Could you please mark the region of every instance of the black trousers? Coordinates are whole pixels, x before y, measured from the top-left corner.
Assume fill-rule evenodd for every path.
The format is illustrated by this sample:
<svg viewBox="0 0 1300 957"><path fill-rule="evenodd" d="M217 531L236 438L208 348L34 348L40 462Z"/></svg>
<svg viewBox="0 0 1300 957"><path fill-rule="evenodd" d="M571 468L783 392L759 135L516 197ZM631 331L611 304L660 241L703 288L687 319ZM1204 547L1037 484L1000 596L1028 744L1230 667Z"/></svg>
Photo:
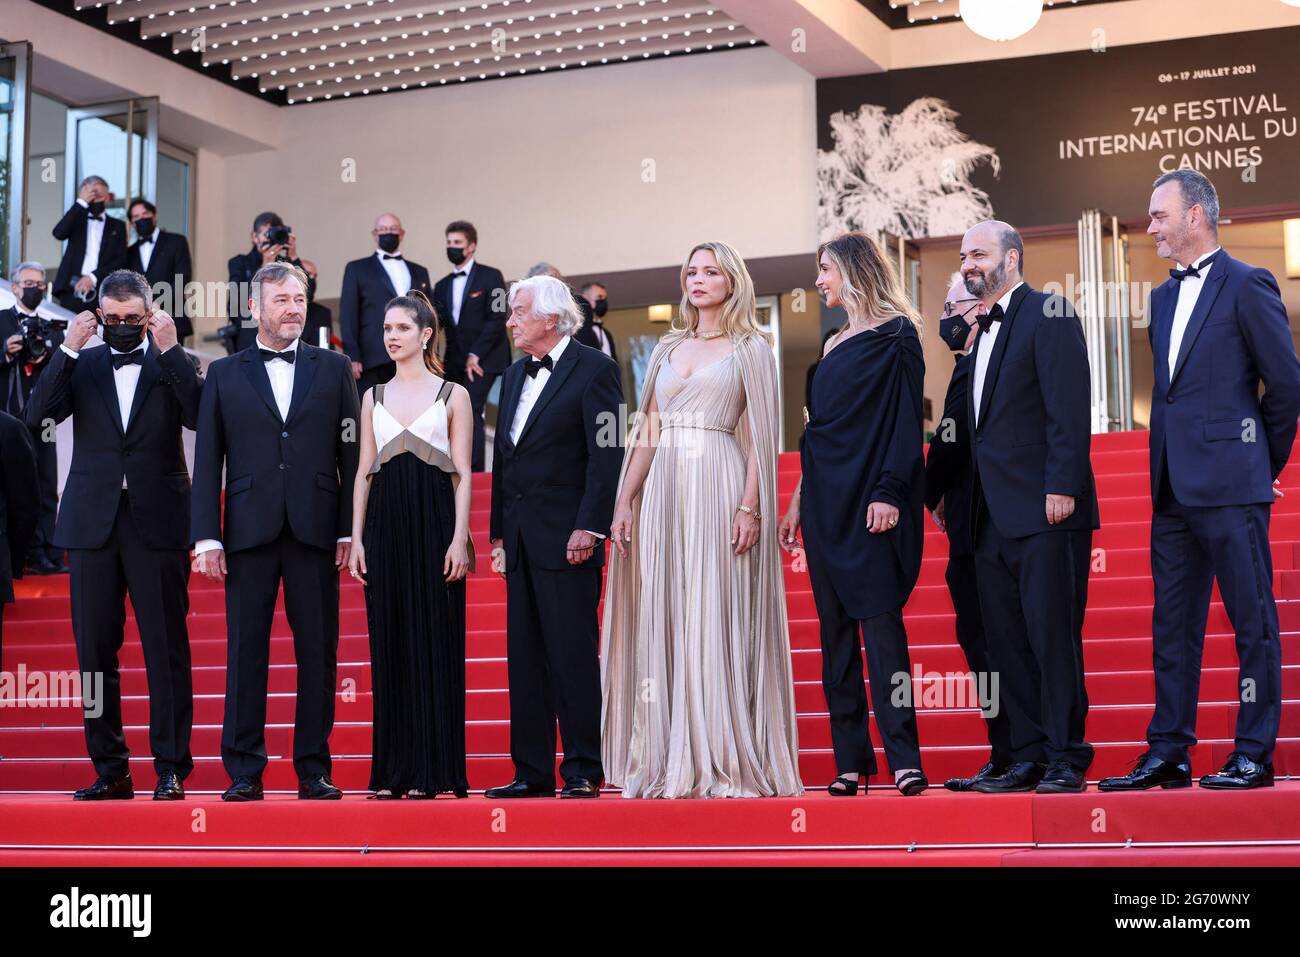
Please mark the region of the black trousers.
<svg viewBox="0 0 1300 957"><path fill-rule="evenodd" d="M915 712L910 693L902 705L893 700L900 681L905 681L909 693L912 689L911 666L901 607L859 622L847 614L814 548L806 550L813 596L819 619L823 669L822 682L830 718L832 746L839 773L875 774L877 766L869 732L868 699L863 677L861 647L865 645L868 673L876 721L891 773L906 769L922 769Z"/></svg>
<svg viewBox="0 0 1300 957"><path fill-rule="evenodd" d="M1153 616L1153 659L1156 687L1156 708L1146 734L1153 753L1165 761L1187 761L1189 748L1197 742L1195 727L1205 634L1213 584L1216 579L1234 632L1239 662L1239 703L1234 746L1255 761L1271 762L1282 711L1282 669L1279 623L1272 585L1272 566L1269 540L1270 506L1263 504L1211 507L1188 507L1176 502L1166 478L1159 489L1151 527L1151 562L1155 593Z"/></svg>
<svg viewBox="0 0 1300 957"><path fill-rule="evenodd" d="M395 362L389 361L373 367L363 369L361 376L357 381L358 394L363 398L366 390L376 385L387 383L394 377L396 368Z"/></svg>
<svg viewBox="0 0 1300 957"><path fill-rule="evenodd" d="M1064 762L1085 773L1093 760L1093 748L1084 740L1088 701L1085 684L1082 635L1091 551L1092 530L1053 530L1013 539L1000 536L981 497L975 544L977 586L992 666L999 674L999 698L1009 720L1011 755L1014 762Z"/></svg>
<svg viewBox="0 0 1300 957"><path fill-rule="evenodd" d="M98 549L69 549L71 614L84 692L89 693L95 686L85 687L85 673L102 677L102 699L95 715L88 710L84 718L87 750L98 774L117 778L127 772L129 756L122 725L118 655L124 641L125 601L129 594L139 630L149 688L150 740L156 773L172 771L184 779L193 768L190 745L193 716L191 657L187 630L189 562L186 550L155 550L143 543L133 520L125 489L119 500L115 523L106 544Z"/></svg>
<svg viewBox="0 0 1300 957"><path fill-rule="evenodd" d="M507 573L507 641L511 754L518 778L539 787L554 787L557 717L564 753L559 772L564 779L584 778L595 784L603 781L600 728L601 698L598 607L603 580L600 567L553 570L533 566L521 541L516 569Z"/></svg>
<svg viewBox="0 0 1300 957"><path fill-rule="evenodd" d="M43 559L58 563L62 560L63 550L53 544L58 504L58 472L57 449L51 424L49 431L49 441L41 441L46 429L38 428L31 431L36 456L38 493L40 510L37 524L29 549L29 560Z"/></svg>
<svg viewBox="0 0 1300 957"><path fill-rule="evenodd" d="M226 592L228 648L222 746L223 763L230 777L260 777L267 763L265 736L270 639L277 594L283 581L285 610L293 637L297 681L292 763L300 780L331 773L328 741L334 723L339 625L339 573L334 564L334 550L305 545L294 536L287 522L278 538L268 544L228 554Z"/></svg>
<svg viewBox="0 0 1300 957"><path fill-rule="evenodd" d="M485 427L484 412L492 386L501 375L497 371L478 376L470 383L463 368L448 368L448 378L466 388L471 401L474 425L471 469L475 472L483 472L485 465Z"/></svg>
<svg viewBox="0 0 1300 957"><path fill-rule="evenodd" d="M946 581L955 613L956 636L971 672L976 676L992 674L988 644L979 603L975 561L972 555L950 556L946 570ZM999 701L994 701L994 711L984 716L991 750L990 760L994 765L1005 766L1012 763L1009 720Z"/></svg>

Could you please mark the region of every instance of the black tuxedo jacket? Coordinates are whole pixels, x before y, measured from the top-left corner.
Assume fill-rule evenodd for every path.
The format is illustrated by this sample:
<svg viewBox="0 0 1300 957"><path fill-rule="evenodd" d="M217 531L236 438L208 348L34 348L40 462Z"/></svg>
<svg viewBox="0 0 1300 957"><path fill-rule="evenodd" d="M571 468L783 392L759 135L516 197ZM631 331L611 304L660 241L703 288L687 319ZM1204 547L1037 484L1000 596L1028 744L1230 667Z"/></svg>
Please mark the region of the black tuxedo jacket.
<svg viewBox="0 0 1300 957"><path fill-rule="evenodd" d="M110 350L106 345L82 349L75 360L60 348L55 352L26 409L27 424L34 429L48 429L48 420L59 422L72 414L74 434L72 462L58 511L53 544L60 548L91 549L102 547L111 535L125 476L133 519L145 543L152 549L186 549L190 544L185 523L190 507L191 485L183 448L182 427L195 427L202 384L195 362L179 344L161 353L151 340L146 350L125 431L122 426Z"/></svg>
<svg viewBox="0 0 1300 957"><path fill-rule="evenodd" d="M11 602L15 599L11 582L22 575L31 538L36 527L40 511L37 483L36 465L30 432L21 421L0 411L0 602Z"/></svg>
<svg viewBox="0 0 1300 957"><path fill-rule="evenodd" d="M511 365L505 374L494 447L490 538L503 540L507 571L516 569L521 543L533 565L557 570L603 566L605 546L601 542L585 564L571 567L567 560L567 544L572 532L579 529L609 535L623 451L618 422L623 397L620 370L606 355L570 340L528 416L517 445L510 440L511 427L526 376L524 358Z"/></svg>
<svg viewBox="0 0 1300 957"><path fill-rule="evenodd" d="M155 233L155 243L148 268L143 268L140 252L140 240L136 240L128 249L128 268L145 275L151 287L163 282L171 291L170 301L165 303L165 307L174 320L180 337L185 338L193 333L192 323L185 312L185 289L192 279L192 265L189 245L185 236L165 231L160 228Z"/></svg>
<svg viewBox="0 0 1300 957"><path fill-rule="evenodd" d="M942 417L930 442L925 464L925 505L932 513L942 501L950 553L954 558L973 555L973 538L971 524L971 462L969 424L967 418L967 397L971 376L970 355L958 355L946 394Z"/></svg>
<svg viewBox="0 0 1300 957"><path fill-rule="evenodd" d="M579 330L572 335L575 340L594 349L603 353L594 328L596 322L592 307L584 297L575 293L575 301L582 315L583 323ZM617 353L612 336L606 328L605 333L609 340L610 350L610 356L616 363L618 362Z"/></svg>
<svg viewBox="0 0 1300 957"><path fill-rule="evenodd" d="M52 293L57 300L72 295L76 281L82 274L81 269L86 251L88 209L75 201L52 231L54 238L67 244L58 269ZM105 213L105 223L95 275L100 282L112 271L127 267L127 232L125 223Z"/></svg>
<svg viewBox="0 0 1300 957"><path fill-rule="evenodd" d="M383 342L384 306L398 294L378 256L373 253L366 257L349 262L344 270L339 308L340 332L345 351L352 361L361 363L363 368L373 368L391 361ZM407 260L406 264L411 275L411 291L421 291L432 300L433 296L428 270L424 266Z"/></svg>
<svg viewBox="0 0 1300 957"><path fill-rule="evenodd" d="M501 373L510 364L510 350L504 325L509 316L505 280L499 270L476 262L471 270L463 297L459 324L452 321L452 274L447 274L435 284L433 300L446 336L445 364L448 376L454 379L462 377L466 356L475 354L486 373Z"/></svg>
<svg viewBox="0 0 1300 957"><path fill-rule="evenodd" d="M264 364L256 346L214 361L209 367L200 405L196 440L192 540L218 539L228 554L269 543L279 536L286 521L301 543L332 550L338 538L350 534L353 484L359 457L359 402L349 360L341 354L299 342L288 418L282 421ZM224 466L225 525L221 513Z"/></svg>
<svg viewBox="0 0 1300 957"><path fill-rule="evenodd" d="M1201 507L1273 502L1271 483L1288 461L1297 430L1297 417L1300 413L1300 371L1287 314L1275 279L1267 270L1236 261L1221 250L1211 264L1182 338L1172 381L1167 363L1179 283L1172 278L1152 292L1148 333L1155 363L1150 425L1150 466L1153 502L1165 463L1176 499L1184 505Z"/></svg>
<svg viewBox="0 0 1300 957"><path fill-rule="evenodd" d="M978 333L971 357L971 381L967 401L967 418L973 425L971 448L976 480L997 531L1005 538L1021 538L1041 531L1099 528L1099 515L1090 458L1090 371L1083 329L1069 302L1022 285L1012 294L989 358L978 421L975 416L973 398L977 358L986 334ZM1054 527L1046 519L1045 497L1048 493L1075 497L1076 508L1069 518Z"/></svg>

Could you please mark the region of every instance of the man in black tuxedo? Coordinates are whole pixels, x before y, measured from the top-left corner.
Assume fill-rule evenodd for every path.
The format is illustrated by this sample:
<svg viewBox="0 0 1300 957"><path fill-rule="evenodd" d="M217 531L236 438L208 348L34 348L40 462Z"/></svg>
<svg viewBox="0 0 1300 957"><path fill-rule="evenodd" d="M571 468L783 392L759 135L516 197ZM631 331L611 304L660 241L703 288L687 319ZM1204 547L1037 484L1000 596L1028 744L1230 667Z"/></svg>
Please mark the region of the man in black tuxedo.
<svg viewBox="0 0 1300 957"><path fill-rule="evenodd" d="M30 432L22 421L4 412L0 412L0 669L3 669L3 605L14 601L13 580L22 577L24 560L30 539L36 527L40 505L36 489L36 464Z"/></svg>
<svg viewBox="0 0 1300 957"><path fill-rule="evenodd" d="M444 363L447 378L466 387L470 395L474 418L472 470L482 472L485 460L485 430L483 412L493 384L510 362L510 349L506 338L505 323L509 312L504 278L498 269L475 262L477 231L471 223L458 219L446 227L447 255L454 268L435 285L433 301L446 336Z"/></svg>
<svg viewBox="0 0 1300 957"><path fill-rule="evenodd" d="M246 310L253 276L264 266L276 262L288 262L303 272L304 266L297 252L296 239L277 212L266 211L255 218L250 236L252 246L248 252L231 257L228 262L228 314L230 319L226 343L228 351L232 353L248 349L253 345L259 331L257 321ZM308 305L314 301L316 282L309 279L307 294Z"/></svg>
<svg viewBox="0 0 1300 957"><path fill-rule="evenodd" d="M358 462L359 402L348 357L300 341L307 305L307 278L295 265L273 262L253 274L249 307L259 329L254 346L210 364L200 407L196 449L192 536L195 541L195 569L214 581L226 581L228 652L222 758L233 785L222 795L228 801L261 800L266 762L265 729L270 638L278 590L283 581L285 609L293 635L297 674L293 764L299 779L300 799L337 799L342 792L331 783L328 739L333 726L339 621L339 569L347 563L350 542L352 489Z"/></svg>
<svg viewBox="0 0 1300 957"><path fill-rule="evenodd" d="M945 399L942 418L929 445L925 466L925 502L938 526L948 537L949 547L946 580L955 615L955 632L972 674L990 683L978 686L992 689L989 650L979 603L970 512L971 458L967 404L971 369L969 351L978 328L975 317L986 312L983 302L969 294L959 276L947 292L939 334L957 356ZM990 760L973 776L948 779L944 786L950 791L971 791L978 782L1004 774L1012 762L1008 719L999 702L994 700L985 718L990 748Z"/></svg>
<svg viewBox="0 0 1300 957"><path fill-rule="evenodd" d="M66 244L53 287L54 298L65 308L75 313L82 311L94 301L99 280L114 271L127 267L127 230L123 222L108 215L105 210L113 195L102 177L91 175L80 183L78 198L52 230L54 238Z"/></svg>
<svg viewBox="0 0 1300 957"><path fill-rule="evenodd" d="M341 335L345 349L351 360L359 394L364 395L367 389L392 379L396 368L384 344L383 327L385 306L392 299L416 290L428 297L433 295L428 270L422 265L405 259L399 250L405 234L398 216L386 212L377 218L371 232L376 248L372 254L347 264L344 271L339 309Z"/></svg>
<svg viewBox="0 0 1300 957"><path fill-rule="evenodd" d="M608 291L602 283L589 282L580 289L580 296L591 307L591 319L573 336L579 341L604 353L617 363L618 358L612 335L604 325L603 320L608 308Z"/></svg>
<svg viewBox="0 0 1300 957"><path fill-rule="evenodd" d="M195 426L202 386L196 364L179 345L174 323L164 311L152 309L148 281L138 273L120 269L106 276L99 289L104 346L86 347L96 330L96 314L86 310L77 316L27 405L28 426L73 417L73 457L59 512L54 542L69 551L72 620L81 673L104 674L99 714L85 713L86 746L99 778L73 795L76 800L122 799L134 796L122 723L118 655L124 641L125 601L129 593L144 654L150 694L150 740L157 777L154 800L182 800L184 780L193 767L190 744L193 711L189 641L187 630L190 485L183 448L182 428Z"/></svg>
<svg viewBox="0 0 1300 957"><path fill-rule="evenodd" d="M49 365L50 358L63 340L65 333L51 322L41 322L37 311L44 298L46 287L44 266L30 260L15 266L10 277L15 306L0 312L0 341L3 345L0 361L0 409L19 419L24 419L28 402L37 382ZM36 574L66 573L62 552L53 542L58 502L58 462L54 429L32 429L31 439L37 460L36 486L40 507L36 529L29 539L27 570Z"/></svg>
<svg viewBox="0 0 1300 957"><path fill-rule="evenodd" d="M621 377L613 361L571 338L580 320L569 286L550 276L537 276L517 282L510 291L510 327L515 343L528 357L510 366L503 381L501 413L494 446L490 531L494 563L507 579L507 645L514 782L485 792L490 799L555 795L556 716L565 752L559 771L565 782L562 797L596 798L603 779L600 745L599 605L605 550L623 452L619 441L602 441L601 431L615 432L622 399Z"/></svg>
<svg viewBox="0 0 1300 957"><path fill-rule="evenodd" d="M1150 427L1150 466L1152 503L1151 564L1154 584L1153 637L1156 707L1147 731L1149 746L1129 775L1102 780L1102 790L1189 787L1204 639L1212 587L1216 580L1236 637L1240 699L1233 750L1219 772L1201 777L1202 788L1241 790L1274 785L1272 760L1282 713L1281 633L1274 596L1269 527L1277 480L1291 453L1300 413L1300 371L1287 314L1276 280L1268 271L1234 259L1218 244L1218 194L1209 179L1194 170L1178 170L1155 180L1148 232L1156 238L1158 255L1179 265L1151 296L1149 336L1155 365Z"/></svg>
<svg viewBox="0 0 1300 957"><path fill-rule="evenodd" d="M992 666L999 674L999 696L1010 725L1011 763L1004 774L977 782L973 789L988 793L1035 790L1043 794L1084 791L1094 749L1084 740L1087 711L1082 636L1093 531L1100 525L1090 454L1090 372L1083 329L1067 300L1034 290L1022 281L1023 241L1013 228L1002 222L984 222L967 231L961 249L961 272L968 292L984 304L972 350L967 422L971 422L972 510L977 586Z"/></svg>
<svg viewBox="0 0 1300 957"><path fill-rule="evenodd" d="M185 311L185 291L192 278L192 269L190 249L185 235L164 231L158 224L156 205L142 198L132 200L127 213L137 237L128 249L128 268L145 276L153 290L161 283L167 292L168 313L172 315L182 344L193 332L192 324Z"/></svg>

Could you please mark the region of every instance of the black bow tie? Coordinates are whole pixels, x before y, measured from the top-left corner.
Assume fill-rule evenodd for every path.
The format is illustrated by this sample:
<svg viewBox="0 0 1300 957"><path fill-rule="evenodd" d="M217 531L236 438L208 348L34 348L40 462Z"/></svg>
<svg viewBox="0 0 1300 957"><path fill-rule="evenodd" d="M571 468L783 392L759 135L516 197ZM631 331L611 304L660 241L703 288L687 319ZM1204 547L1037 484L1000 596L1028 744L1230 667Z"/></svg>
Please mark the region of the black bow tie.
<svg viewBox="0 0 1300 957"><path fill-rule="evenodd" d="M382 258L385 260L402 260L403 256L400 254L382 254Z"/></svg>
<svg viewBox="0 0 1300 957"><path fill-rule="evenodd" d="M1000 303L994 305L986 315L977 315L976 320L981 332L987 333L994 322L1000 322L1004 317L1004 312Z"/></svg>
<svg viewBox="0 0 1300 957"><path fill-rule="evenodd" d="M279 352L267 349L259 348L258 351L261 357L264 362L269 362L276 359L280 359L291 365L295 362L296 350L290 350Z"/></svg>
<svg viewBox="0 0 1300 957"><path fill-rule="evenodd" d="M452 274L452 278L462 277L467 276L467 271L454 271Z"/></svg>
<svg viewBox="0 0 1300 957"><path fill-rule="evenodd" d="M122 354L115 353L111 354L112 363L115 370L122 368L123 366L132 364L141 365L144 353L143 350L137 350L133 352Z"/></svg>
<svg viewBox="0 0 1300 957"><path fill-rule="evenodd" d="M526 362L526 372L529 377L535 377L542 368L549 370L553 369L553 363L550 355L546 355L540 360L533 358L529 358Z"/></svg>
<svg viewBox="0 0 1300 957"><path fill-rule="evenodd" d="M1185 269L1181 270L1177 269L1169 269L1170 277L1176 281L1180 282L1189 277L1199 277L1201 271L1207 269L1217 257L1217 253L1200 262L1199 265L1190 265Z"/></svg>
<svg viewBox="0 0 1300 957"><path fill-rule="evenodd" d="M98 215L88 214L88 220L101 221L105 220L105 215L103 214Z"/></svg>

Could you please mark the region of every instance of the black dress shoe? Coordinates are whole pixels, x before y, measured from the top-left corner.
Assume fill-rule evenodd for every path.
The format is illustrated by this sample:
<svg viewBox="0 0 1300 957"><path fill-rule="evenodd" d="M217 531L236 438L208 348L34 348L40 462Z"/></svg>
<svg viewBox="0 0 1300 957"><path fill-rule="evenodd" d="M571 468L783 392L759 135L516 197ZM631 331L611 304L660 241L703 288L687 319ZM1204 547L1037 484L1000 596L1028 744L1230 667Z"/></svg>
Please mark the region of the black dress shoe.
<svg viewBox="0 0 1300 957"><path fill-rule="evenodd" d="M186 797L181 780L178 774L173 771L165 771L159 777L153 795L153 800L158 801L182 800Z"/></svg>
<svg viewBox="0 0 1300 957"><path fill-rule="evenodd" d="M1192 782L1189 763L1184 762L1176 763L1163 760L1148 750L1140 755L1133 770L1126 775L1102 778L1097 789L1104 792L1145 790L1159 787L1166 789L1176 789L1190 787Z"/></svg>
<svg viewBox="0 0 1300 957"><path fill-rule="evenodd" d="M129 772L120 777L115 778L102 775L90 786L75 791L72 796L75 801L117 800L126 800L133 799L134 795L133 783Z"/></svg>
<svg viewBox="0 0 1300 957"><path fill-rule="evenodd" d="M985 778L972 786L972 790L989 794L1033 791L1044 776L1047 768L1043 763L1020 762L1011 764L1002 775Z"/></svg>
<svg viewBox="0 0 1300 957"><path fill-rule="evenodd" d="M1047 769L1042 779L1035 789L1035 793L1080 793L1087 790L1085 774L1064 761L1054 761Z"/></svg>
<svg viewBox="0 0 1300 957"><path fill-rule="evenodd" d="M59 566L44 557L35 558L29 559L26 566L26 572L31 574L40 575L50 575L59 573Z"/></svg>
<svg viewBox="0 0 1300 957"><path fill-rule="evenodd" d="M232 784L222 795L222 800L234 802L259 801L263 799L263 788L260 778L249 776L240 776L235 779Z"/></svg>
<svg viewBox="0 0 1300 957"><path fill-rule="evenodd" d="M550 797L555 797L555 790L553 786L549 787L533 785L518 779L507 785L488 789L485 792L485 798L492 799Z"/></svg>
<svg viewBox="0 0 1300 957"><path fill-rule="evenodd" d="M1201 787L1209 789L1240 790L1274 786L1274 771L1272 763L1258 763L1240 751L1233 751L1222 769L1215 774L1203 776L1199 782Z"/></svg>
<svg viewBox="0 0 1300 957"><path fill-rule="evenodd" d="M976 774L970 777L952 778L945 781L943 786L950 791L964 792L973 790L975 784L987 778L1000 776L1006 772L1006 766L999 765L989 762L984 765Z"/></svg>
<svg viewBox="0 0 1300 957"><path fill-rule="evenodd" d="M328 776L320 775L300 781L298 793L298 798L305 800L337 800L343 798L343 792L331 782Z"/></svg>
<svg viewBox="0 0 1300 957"><path fill-rule="evenodd" d="M599 786L584 778L567 779L560 794L560 798L597 798L600 793Z"/></svg>

